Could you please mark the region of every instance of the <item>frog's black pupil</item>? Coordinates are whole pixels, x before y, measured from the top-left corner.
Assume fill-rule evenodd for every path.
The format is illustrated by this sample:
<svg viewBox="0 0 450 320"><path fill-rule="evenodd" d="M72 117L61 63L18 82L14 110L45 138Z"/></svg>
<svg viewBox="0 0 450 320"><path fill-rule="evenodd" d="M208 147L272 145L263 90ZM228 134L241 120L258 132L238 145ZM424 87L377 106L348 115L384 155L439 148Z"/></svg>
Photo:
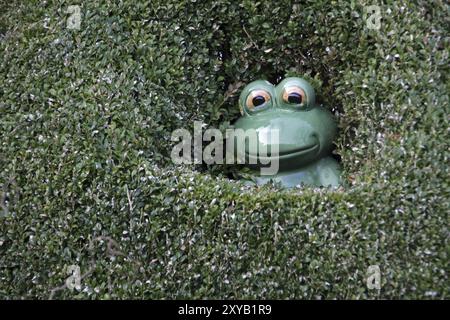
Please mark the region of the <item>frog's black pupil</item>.
<svg viewBox="0 0 450 320"><path fill-rule="evenodd" d="M289 94L288 99L289 103L300 104L301 104L302 100L302 96L298 93L297 93L294 92Z"/></svg>
<svg viewBox="0 0 450 320"><path fill-rule="evenodd" d="M259 106L265 103L265 98L262 96L257 96L252 99L252 100L254 107Z"/></svg>

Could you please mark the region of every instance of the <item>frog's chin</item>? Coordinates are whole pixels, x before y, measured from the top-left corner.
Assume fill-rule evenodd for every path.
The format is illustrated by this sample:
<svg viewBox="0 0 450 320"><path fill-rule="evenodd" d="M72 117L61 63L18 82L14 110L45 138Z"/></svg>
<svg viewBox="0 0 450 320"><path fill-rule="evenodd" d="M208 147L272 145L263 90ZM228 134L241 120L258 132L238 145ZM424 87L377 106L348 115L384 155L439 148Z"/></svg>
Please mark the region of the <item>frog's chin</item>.
<svg viewBox="0 0 450 320"><path fill-rule="evenodd" d="M304 165L316 159L320 150L320 146L317 142L317 144L307 146L295 149L288 152L279 152L278 154L270 155L262 155L254 153L245 152L246 157L247 161L251 164L259 163L266 164L270 162L277 161L282 165L285 162L292 162L296 163L300 166Z"/></svg>

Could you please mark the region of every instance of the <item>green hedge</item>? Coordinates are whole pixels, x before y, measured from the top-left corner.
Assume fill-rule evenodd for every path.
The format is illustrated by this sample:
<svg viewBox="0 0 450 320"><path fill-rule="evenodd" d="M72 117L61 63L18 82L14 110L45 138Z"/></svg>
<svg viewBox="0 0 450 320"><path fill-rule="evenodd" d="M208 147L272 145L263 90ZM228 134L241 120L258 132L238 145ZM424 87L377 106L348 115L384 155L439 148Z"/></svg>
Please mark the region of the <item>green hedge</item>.
<svg viewBox="0 0 450 320"><path fill-rule="evenodd" d="M2 186L0 222L0 298L448 298L448 262L449 186L448 182L449 40L448 5L441 1L379 2L382 17L380 30L368 29L364 8L373 1L240 1L81 1L81 29L67 29L68 7L78 1L28 1L1 3L0 24L0 182ZM346 187L335 190L305 188L284 191L272 186L260 188L243 186L239 181L229 179L237 168L174 166L169 159L171 130L191 126L196 119L217 127L238 118L237 98L241 85L261 77L275 82L288 75L306 75L315 85L319 99L337 115L340 131L335 152L341 157ZM63 289L69 265L79 265L83 277L80 291ZM371 265L380 265L382 286L380 291L366 288L366 270Z"/></svg>

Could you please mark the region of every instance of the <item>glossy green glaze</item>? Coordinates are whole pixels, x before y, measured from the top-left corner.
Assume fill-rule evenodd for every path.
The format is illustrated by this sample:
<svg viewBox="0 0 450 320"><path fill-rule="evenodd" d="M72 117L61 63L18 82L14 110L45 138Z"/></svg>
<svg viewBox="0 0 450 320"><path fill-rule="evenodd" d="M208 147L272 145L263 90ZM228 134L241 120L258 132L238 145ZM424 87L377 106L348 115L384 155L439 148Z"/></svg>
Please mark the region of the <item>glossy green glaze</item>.
<svg viewBox="0 0 450 320"><path fill-rule="evenodd" d="M239 103L242 115L234 125L235 129L255 130L257 138L255 143L250 147L249 139L245 139L245 154L246 162L254 171L254 179L257 184L263 184L273 180L285 187L293 187L302 183L315 186L338 186L340 182L340 168L335 159L329 156L337 130L337 126L331 113L323 107L316 105L314 88L304 79L291 77L285 79L276 86L266 81L258 80L247 85L243 90L240 96ZM275 156L279 162L279 170L277 174L266 176L260 174L259 168L264 167L260 162L274 160ZM272 143L267 138L267 132L278 129L278 154ZM258 152L262 147L270 152L262 154ZM270 154L271 150L275 152L274 156ZM257 164L250 165L252 161Z"/></svg>

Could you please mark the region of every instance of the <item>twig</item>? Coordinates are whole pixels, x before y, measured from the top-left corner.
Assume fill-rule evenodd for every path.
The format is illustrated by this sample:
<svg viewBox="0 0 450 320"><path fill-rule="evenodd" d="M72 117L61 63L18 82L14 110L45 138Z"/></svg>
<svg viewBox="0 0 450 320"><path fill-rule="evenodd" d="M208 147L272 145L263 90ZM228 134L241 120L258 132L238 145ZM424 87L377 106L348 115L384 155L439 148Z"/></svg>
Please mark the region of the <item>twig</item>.
<svg viewBox="0 0 450 320"><path fill-rule="evenodd" d="M259 48L257 44L255 43L250 35L247 31L244 25L243 28L243 29L246 34L250 40L253 45L255 46L258 51L259 49Z"/></svg>
<svg viewBox="0 0 450 320"><path fill-rule="evenodd" d="M107 241L107 252L108 256L126 256L123 252L113 247L119 248L118 244L115 240L110 237L106 236L101 236L94 238L91 242L90 240L89 249L92 252L94 248L93 245L95 241ZM96 259L92 259L90 264L90 268L85 273L80 276L80 281L86 278L94 272L96 263ZM52 300L56 292L67 289L67 284L65 281L64 284L60 286L54 288L50 290L49 300ZM136 263L140 266L140 262Z"/></svg>
<svg viewBox="0 0 450 320"><path fill-rule="evenodd" d="M133 211L133 204L131 196L127 185L126 188L128 201L130 213L131 215Z"/></svg>
<svg viewBox="0 0 450 320"><path fill-rule="evenodd" d="M64 284L58 287L51 289L50 293L49 300L52 300L56 292L59 291L63 290L67 288L67 284L65 281ZM95 260L91 260L91 266L88 271L80 276L80 281L84 279L91 274L92 274L95 269Z"/></svg>
<svg viewBox="0 0 450 320"><path fill-rule="evenodd" d="M237 82L229 85L227 90L224 95L223 98L219 104L215 106L215 108L216 110L220 108L228 99L234 95L237 91L244 83L240 81Z"/></svg>

